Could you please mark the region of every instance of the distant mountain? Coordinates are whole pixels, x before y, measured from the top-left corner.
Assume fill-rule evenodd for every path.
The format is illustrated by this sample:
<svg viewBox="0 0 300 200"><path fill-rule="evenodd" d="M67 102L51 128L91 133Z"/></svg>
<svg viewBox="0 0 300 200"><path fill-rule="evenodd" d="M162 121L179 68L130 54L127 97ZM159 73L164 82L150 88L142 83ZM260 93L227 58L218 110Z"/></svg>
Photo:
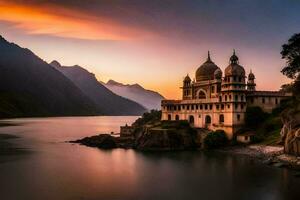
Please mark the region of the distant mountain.
<svg viewBox="0 0 300 200"><path fill-rule="evenodd" d="M93 115L100 114L100 111L94 103L77 87L67 78L64 75L42 60L29 50L12 43L10 43L0 36L0 117L18 117L41 116L53 116L76 115Z"/></svg>
<svg viewBox="0 0 300 200"><path fill-rule="evenodd" d="M143 114L146 110L143 106L135 102L125 98L117 95L108 89L104 86L96 79L95 75L89 72L83 68L77 65L73 66L62 66L56 61L52 61L50 64L56 69L63 73L67 77L79 88L80 88L83 93L91 99L104 114L109 115L139 115Z"/></svg>
<svg viewBox="0 0 300 200"><path fill-rule="evenodd" d="M153 109L157 109L160 110L161 108L161 101L165 98L157 92L149 90L144 89L143 87L138 84L128 85L130 84L124 85L126 84L119 83L113 80L109 80L105 85L106 87L115 93L119 95L137 102L145 107L149 110Z"/></svg>

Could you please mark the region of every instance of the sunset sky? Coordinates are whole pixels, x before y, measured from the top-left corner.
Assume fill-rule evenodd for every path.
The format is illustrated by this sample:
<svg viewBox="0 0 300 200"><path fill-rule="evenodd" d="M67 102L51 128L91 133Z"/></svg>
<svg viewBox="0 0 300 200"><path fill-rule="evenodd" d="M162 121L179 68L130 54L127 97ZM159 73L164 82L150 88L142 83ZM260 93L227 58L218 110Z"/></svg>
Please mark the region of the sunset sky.
<svg viewBox="0 0 300 200"><path fill-rule="evenodd" d="M292 0L183 0L78 0L0 0L0 34L8 40L30 49L40 57L48 62L56 60L65 65L73 65L77 64L96 74L98 80L105 81L111 79L124 83L138 83L148 89L156 90L168 98L180 98L180 87L184 76L188 73L193 78L196 70L206 59L207 51L210 50L212 59L223 71L228 64L228 60L234 48L240 59L240 64L244 66L248 74L251 69L256 74L258 89L263 90L276 90L284 83L289 81L279 72L284 63L280 55L281 46L291 35L300 31L300 1Z"/></svg>

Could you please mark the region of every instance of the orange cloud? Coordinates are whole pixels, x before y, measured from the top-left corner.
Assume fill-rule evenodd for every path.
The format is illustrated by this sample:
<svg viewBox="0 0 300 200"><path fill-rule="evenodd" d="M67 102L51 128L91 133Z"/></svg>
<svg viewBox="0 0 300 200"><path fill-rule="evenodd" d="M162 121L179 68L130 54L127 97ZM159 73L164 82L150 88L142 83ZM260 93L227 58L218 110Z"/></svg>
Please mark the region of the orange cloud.
<svg viewBox="0 0 300 200"><path fill-rule="evenodd" d="M62 37L83 39L100 40L123 40L138 39L152 35L148 32L120 24L110 19L90 16L86 13L80 13L72 10L59 7L48 6L46 7L29 6L18 4L6 3L0 0L0 20L12 23L13 27L23 30L29 34L44 34Z"/></svg>

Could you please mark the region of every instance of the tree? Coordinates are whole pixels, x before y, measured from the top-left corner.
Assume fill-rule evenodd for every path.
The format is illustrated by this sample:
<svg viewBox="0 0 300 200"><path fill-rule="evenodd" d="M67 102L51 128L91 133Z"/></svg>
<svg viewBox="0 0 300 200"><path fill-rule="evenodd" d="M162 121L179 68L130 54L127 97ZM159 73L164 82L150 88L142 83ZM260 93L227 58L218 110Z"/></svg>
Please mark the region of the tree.
<svg viewBox="0 0 300 200"><path fill-rule="evenodd" d="M210 149L221 148L219 147L225 146L228 142L228 140L224 131L222 130L216 130L215 132L211 132L206 136L204 140L205 148Z"/></svg>
<svg viewBox="0 0 300 200"><path fill-rule="evenodd" d="M295 34L289 39L287 44L282 45L282 50L281 52L282 58L286 60L286 66L284 67L283 68L281 72L289 78L294 79L295 79L299 76L300 72L300 33L296 34Z"/></svg>

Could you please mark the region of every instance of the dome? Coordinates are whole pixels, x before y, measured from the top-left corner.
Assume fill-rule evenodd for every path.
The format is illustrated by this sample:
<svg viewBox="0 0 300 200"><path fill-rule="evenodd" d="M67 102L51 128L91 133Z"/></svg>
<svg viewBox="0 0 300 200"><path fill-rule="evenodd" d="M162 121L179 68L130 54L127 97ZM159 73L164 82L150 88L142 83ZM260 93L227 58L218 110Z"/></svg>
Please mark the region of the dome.
<svg viewBox="0 0 300 200"><path fill-rule="evenodd" d="M251 69L250 72L248 76L249 81L250 80L254 80L255 79L255 75L251 72L253 71Z"/></svg>
<svg viewBox="0 0 300 200"><path fill-rule="evenodd" d="M185 78L184 77L184 82L191 82L191 80L188 74L187 74Z"/></svg>
<svg viewBox="0 0 300 200"><path fill-rule="evenodd" d="M231 55L230 60L230 64L225 70L225 76L245 76L245 72L244 68L240 65L238 63L238 57L236 55L234 50L232 57Z"/></svg>
<svg viewBox="0 0 300 200"><path fill-rule="evenodd" d="M202 81L210 80L214 79L214 72L219 68L215 63L211 61L209 51L208 53L208 57L206 62L204 63L197 69L196 74L196 80L197 82Z"/></svg>
<svg viewBox="0 0 300 200"><path fill-rule="evenodd" d="M214 78L217 79L221 79L222 77L222 73L221 69L217 68L219 69L215 70L214 74Z"/></svg>

